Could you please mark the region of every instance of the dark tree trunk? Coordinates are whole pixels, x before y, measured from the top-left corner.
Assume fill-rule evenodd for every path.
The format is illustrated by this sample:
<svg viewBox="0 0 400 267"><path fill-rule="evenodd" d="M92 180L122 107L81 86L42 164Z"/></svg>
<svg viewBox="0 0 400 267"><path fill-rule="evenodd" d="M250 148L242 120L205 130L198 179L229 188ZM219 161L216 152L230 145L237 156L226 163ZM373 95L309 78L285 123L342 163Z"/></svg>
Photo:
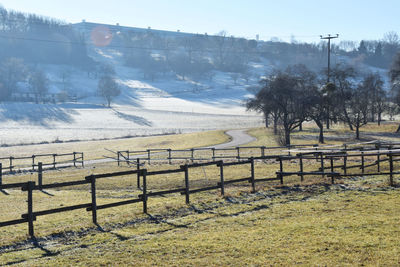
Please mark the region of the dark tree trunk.
<svg viewBox="0 0 400 267"><path fill-rule="evenodd" d="M354 126L356 127L356 139L359 140L360 140L360 134L359 130L360 126L358 125Z"/></svg>
<svg viewBox="0 0 400 267"><path fill-rule="evenodd" d="M344 109L344 114L346 121L347 122L349 127L352 132L354 129L352 125L346 109Z"/></svg>
<svg viewBox="0 0 400 267"><path fill-rule="evenodd" d="M379 112L378 115L378 126L382 125L381 124L382 116L381 114L383 113Z"/></svg>
<svg viewBox="0 0 400 267"><path fill-rule="evenodd" d="M324 138L323 127L323 123L321 121L315 120L316 123L319 129L319 143L324 143Z"/></svg>
<svg viewBox="0 0 400 267"><path fill-rule="evenodd" d="M330 111L329 106L327 106L326 115L326 125L327 129L330 129Z"/></svg>
<svg viewBox="0 0 400 267"><path fill-rule="evenodd" d="M285 129L285 144L286 146L290 146L290 130L286 128Z"/></svg>
<svg viewBox="0 0 400 267"><path fill-rule="evenodd" d="M299 131L303 131L302 123L300 123L299 126Z"/></svg>
<svg viewBox="0 0 400 267"><path fill-rule="evenodd" d="M376 110L376 108L375 103L372 103L371 108L371 122L375 122ZM379 106L377 109L379 110ZM376 99L375 96L374 99Z"/></svg>
<svg viewBox="0 0 400 267"><path fill-rule="evenodd" d="M326 128L329 129L330 129L330 122L329 115L326 120Z"/></svg>
<svg viewBox="0 0 400 267"><path fill-rule="evenodd" d="M274 116L273 120L275 121L273 121L274 125L273 124L274 131L274 135L277 135L278 133L278 128L277 130L278 124L278 117L275 113Z"/></svg>
<svg viewBox="0 0 400 267"><path fill-rule="evenodd" d="M269 121L268 114L264 114L265 118L265 127L268 128L269 128Z"/></svg>

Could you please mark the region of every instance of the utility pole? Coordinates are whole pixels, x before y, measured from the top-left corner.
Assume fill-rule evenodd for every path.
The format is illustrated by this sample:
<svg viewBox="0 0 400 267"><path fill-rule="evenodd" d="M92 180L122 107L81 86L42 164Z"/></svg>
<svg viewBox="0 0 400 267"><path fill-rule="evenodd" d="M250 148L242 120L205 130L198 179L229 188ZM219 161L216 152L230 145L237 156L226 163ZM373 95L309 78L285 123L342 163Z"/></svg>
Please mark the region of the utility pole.
<svg viewBox="0 0 400 267"><path fill-rule="evenodd" d="M323 39L327 39L328 41L328 68L327 79L327 83L331 82L330 81L330 45L331 39L334 39L339 37L339 34L336 34L336 36L332 36L329 34L326 36L324 36L320 35L320 38Z"/></svg>
<svg viewBox="0 0 400 267"><path fill-rule="evenodd" d="M336 34L336 36L331 36L329 33L327 36L322 36L321 34L319 38L328 40L328 63L327 80L327 86L330 82L330 47L331 49L330 45L331 39L334 39L339 37L339 34ZM327 107L326 129L330 129L330 109L328 104Z"/></svg>

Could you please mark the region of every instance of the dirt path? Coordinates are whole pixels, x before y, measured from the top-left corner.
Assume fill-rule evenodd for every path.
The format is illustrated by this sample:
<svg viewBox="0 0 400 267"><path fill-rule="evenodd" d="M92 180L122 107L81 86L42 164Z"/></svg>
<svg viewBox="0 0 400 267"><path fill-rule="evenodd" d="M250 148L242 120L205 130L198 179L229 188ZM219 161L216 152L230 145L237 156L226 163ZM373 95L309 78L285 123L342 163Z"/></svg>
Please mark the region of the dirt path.
<svg viewBox="0 0 400 267"><path fill-rule="evenodd" d="M251 136L246 133L247 130L242 130L230 130L225 133L230 136L231 136L231 141L226 143L210 146L210 148L214 148L219 149L224 148L235 147L247 144L256 140L256 138Z"/></svg>
<svg viewBox="0 0 400 267"><path fill-rule="evenodd" d="M247 134L247 129L242 129L238 130L231 130L224 132L232 138L229 142L215 145L206 147L203 148L213 148L220 149L239 146L244 145L256 140L257 139ZM90 160L84 161L84 165L88 165L102 163L116 161L113 159L109 158L106 158L102 159ZM136 155L135 157L140 158L146 158L148 154L144 154L140 155ZM166 155L166 152L159 152L161 153L165 153Z"/></svg>

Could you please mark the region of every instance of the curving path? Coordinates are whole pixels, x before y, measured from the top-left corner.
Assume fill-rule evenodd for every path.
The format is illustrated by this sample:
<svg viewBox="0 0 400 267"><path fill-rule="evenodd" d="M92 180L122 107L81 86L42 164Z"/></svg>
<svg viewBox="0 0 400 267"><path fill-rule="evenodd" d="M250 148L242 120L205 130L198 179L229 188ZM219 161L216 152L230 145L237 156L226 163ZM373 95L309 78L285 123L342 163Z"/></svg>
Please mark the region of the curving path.
<svg viewBox="0 0 400 267"><path fill-rule="evenodd" d="M212 148L221 149L226 148L235 147L247 144L256 140L257 139L251 136L246 133L247 129L241 129L239 130L229 130L225 132L225 133L231 137L231 140L228 142L220 144L204 147L202 148ZM85 160L83 164L87 165L102 163L109 162L116 160L109 158L102 158L104 159L89 160ZM147 157L147 153L142 155L138 155L134 156L137 157L142 158ZM159 152L162 153L167 153L165 152Z"/></svg>
<svg viewBox="0 0 400 267"><path fill-rule="evenodd" d="M235 147L247 144L256 140L258 140L256 138L251 136L246 133L247 129L243 130L244 129L240 130L230 130L226 132L225 133L230 136L231 136L231 141L225 143L212 146L209 147L219 149L224 148Z"/></svg>

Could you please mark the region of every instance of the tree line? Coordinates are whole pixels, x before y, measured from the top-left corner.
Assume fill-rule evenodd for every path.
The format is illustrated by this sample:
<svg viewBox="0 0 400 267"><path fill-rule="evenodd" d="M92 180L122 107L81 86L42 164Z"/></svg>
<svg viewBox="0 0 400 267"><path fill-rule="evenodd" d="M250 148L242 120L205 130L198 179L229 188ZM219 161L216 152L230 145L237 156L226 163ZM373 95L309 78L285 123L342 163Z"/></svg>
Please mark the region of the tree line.
<svg viewBox="0 0 400 267"><path fill-rule="evenodd" d="M84 36L75 31L71 25L55 19L47 18L33 14L26 14L14 11L9 11L0 6L0 60L4 60L11 57L20 58L29 63L83 65L87 65L93 63L88 56Z"/></svg>
<svg viewBox="0 0 400 267"><path fill-rule="evenodd" d="M184 34L164 33L149 29L140 31L136 30L126 30L114 35L114 42L118 42L122 47L126 65L141 69L144 78L152 80L162 77L172 73L181 79L189 78L193 80L212 79L215 71L230 72L233 78L238 77L248 80L252 74L250 62L257 63L267 62L283 70L288 66L300 63L306 65L313 71L318 71L326 65L327 42L311 43L298 42L294 39L290 43L282 41L276 38L269 41L259 41L231 36L224 30L214 35L200 34ZM380 68L389 69L393 58L400 47L400 39L396 32L387 32L381 40L363 40L359 43L351 41L342 41L332 45L331 52L339 58L347 57L355 67L361 63Z"/></svg>
<svg viewBox="0 0 400 267"><path fill-rule="evenodd" d="M394 103L388 99L388 95L384 88L384 81L379 73L358 74L355 68L347 65L338 64L331 70L329 83L319 78L317 74L309 69L303 64L289 66L283 70L275 70L260 81L261 89L256 93L255 97L248 100L246 104L248 110L255 110L263 113L267 128L272 120L275 135L279 136L281 145L290 145L290 135L294 129L301 128L303 122L312 121L319 127L319 142L324 144L324 131L325 127L329 129L331 123L344 122L351 130L355 130L355 138L360 140L360 128L367 123L376 121L381 124L383 112L393 112L392 107ZM393 80L400 81L400 71L393 72ZM400 70L400 58L397 67Z"/></svg>

